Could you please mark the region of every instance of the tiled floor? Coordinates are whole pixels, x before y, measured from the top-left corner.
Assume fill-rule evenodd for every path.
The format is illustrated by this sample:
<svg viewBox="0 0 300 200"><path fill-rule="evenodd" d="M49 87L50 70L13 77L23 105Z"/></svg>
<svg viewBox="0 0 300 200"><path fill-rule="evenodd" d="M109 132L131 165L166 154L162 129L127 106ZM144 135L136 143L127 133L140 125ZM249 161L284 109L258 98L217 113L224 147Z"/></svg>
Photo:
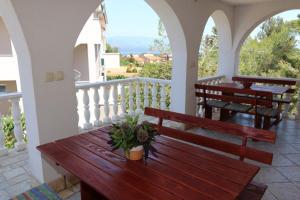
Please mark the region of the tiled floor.
<svg viewBox="0 0 300 200"><path fill-rule="evenodd" d="M277 139L276 144L269 144L257 142L250 142L249 145L260 149L269 151L274 153L273 165L271 166L253 162L261 167L259 174L255 178L256 181L268 184L268 189L263 199L266 200L300 200L300 121L283 121L277 126L275 126L271 129L277 132ZM22 152L11 152L9 156L0 158L0 200L5 200L29 189L29 188L38 184L36 180L30 175L30 170L28 166L28 156L26 151ZM237 138L231 137L226 137L222 135L197 129L192 129L191 132L195 132L199 134L208 134L213 137L220 138L234 142L241 142ZM232 120L242 124L251 126L253 123L253 119L242 115L238 115ZM80 193L76 192L70 197L66 198L69 200L80 200Z"/></svg>

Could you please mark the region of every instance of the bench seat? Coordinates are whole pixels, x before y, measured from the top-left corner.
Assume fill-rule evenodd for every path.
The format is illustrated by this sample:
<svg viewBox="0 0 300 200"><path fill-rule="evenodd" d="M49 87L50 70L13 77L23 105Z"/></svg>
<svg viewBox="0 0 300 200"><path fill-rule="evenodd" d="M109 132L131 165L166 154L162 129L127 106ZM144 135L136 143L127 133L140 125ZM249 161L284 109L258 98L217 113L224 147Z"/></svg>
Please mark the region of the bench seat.
<svg viewBox="0 0 300 200"><path fill-rule="evenodd" d="M207 100L206 104L211 107L223 108L227 105L229 104L226 102L215 100ZM197 105L205 105L204 101L202 101Z"/></svg>
<svg viewBox="0 0 300 200"><path fill-rule="evenodd" d="M252 108L252 106L243 104L235 103L231 103L227 105L223 108L237 112L242 112L244 113L248 111Z"/></svg>

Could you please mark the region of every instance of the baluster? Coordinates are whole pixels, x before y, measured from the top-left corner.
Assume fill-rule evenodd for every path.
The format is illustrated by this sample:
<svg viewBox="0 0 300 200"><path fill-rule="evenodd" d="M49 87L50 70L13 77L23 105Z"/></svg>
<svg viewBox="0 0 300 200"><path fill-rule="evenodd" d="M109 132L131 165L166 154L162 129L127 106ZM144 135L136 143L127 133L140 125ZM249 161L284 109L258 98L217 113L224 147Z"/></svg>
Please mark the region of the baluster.
<svg viewBox="0 0 300 200"><path fill-rule="evenodd" d="M24 141L23 140L23 133L24 135L21 125L21 114L20 103L19 105L20 98L14 98L11 100L12 104L12 111L14 122L14 135L17 141L15 145L15 149L18 151L21 151L25 149L26 147L26 145Z"/></svg>
<svg viewBox="0 0 300 200"><path fill-rule="evenodd" d="M100 102L99 91L100 87L99 86L97 87L92 88L94 89L94 112L95 118L94 125L95 127L99 127L103 124L102 123L100 119Z"/></svg>
<svg viewBox="0 0 300 200"><path fill-rule="evenodd" d="M81 131L81 127L79 125L79 116L78 101L78 95L79 91L80 90L76 89L76 96L75 94L76 98L75 102L76 110L76 116L75 117L76 123L78 126L79 133Z"/></svg>
<svg viewBox="0 0 300 200"><path fill-rule="evenodd" d="M157 87L156 83L152 83L152 106L151 104L152 108L156 108L157 106Z"/></svg>
<svg viewBox="0 0 300 200"><path fill-rule="evenodd" d="M300 89L298 92L297 108L297 113L295 117L295 119L300 120ZM300 86L300 83L297 84Z"/></svg>
<svg viewBox="0 0 300 200"><path fill-rule="evenodd" d="M136 114L138 114L138 115L143 113L141 109L141 103L140 88L140 83L138 80L136 83Z"/></svg>
<svg viewBox="0 0 300 200"><path fill-rule="evenodd" d="M113 115L112 120L115 122L119 120L118 111L118 84L114 84L113 87Z"/></svg>
<svg viewBox="0 0 300 200"><path fill-rule="evenodd" d="M84 112L84 116L85 120L84 127L85 130L88 130L92 128L92 123L90 123L90 114L89 103L90 103L88 91L90 90L87 88L86 88L82 90L84 91L83 96Z"/></svg>
<svg viewBox="0 0 300 200"><path fill-rule="evenodd" d="M0 113L0 157L3 156L7 155L8 154L8 150L5 148L4 143L4 133L2 127L2 116Z"/></svg>
<svg viewBox="0 0 300 200"><path fill-rule="evenodd" d="M121 114L121 118L124 118L126 115L126 97L125 88L124 84L121 84L121 108L122 112Z"/></svg>
<svg viewBox="0 0 300 200"><path fill-rule="evenodd" d="M129 85L129 115L133 115L132 116L135 114L134 109L134 102L133 93L133 89L132 82L130 82Z"/></svg>
<svg viewBox="0 0 300 200"><path fill-rule="evenodd" d="M163 110L167 109L166 108L166 96L165 83L161 83L160 86L161 86L160 97L161 95L160 102L160 108Z"/></svg>
<svg viewBox="0 0 300 200"><path fill-rule="evenodd" d="M110 116L110 107L109 102L110 90L110 86L106 85L105 87L104 85L103 99L104 97L104 113L105 115L103 121L106 125L107 124L111 123L111 120L109 114Z"/></svg>
<svg viewBox="0 0 300 200"><path fill-rule="evenodd" d="M149 107L149 84L150 83L146 82L144 84L144 108Z"/></svg>

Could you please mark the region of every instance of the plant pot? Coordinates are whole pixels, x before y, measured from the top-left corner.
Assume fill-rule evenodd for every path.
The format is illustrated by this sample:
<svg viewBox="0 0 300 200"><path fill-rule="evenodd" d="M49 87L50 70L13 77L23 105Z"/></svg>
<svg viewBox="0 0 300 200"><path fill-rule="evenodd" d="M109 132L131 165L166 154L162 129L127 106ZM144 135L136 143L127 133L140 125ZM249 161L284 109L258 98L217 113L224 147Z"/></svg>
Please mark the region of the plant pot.
<svg viewBox="0 0 300 200"><path fill-rule="evenodd" d="M139 160L143 159L144 151L143 146L139 146L132 148L129 152L125 152L125 157L129 160Z"/></svg>

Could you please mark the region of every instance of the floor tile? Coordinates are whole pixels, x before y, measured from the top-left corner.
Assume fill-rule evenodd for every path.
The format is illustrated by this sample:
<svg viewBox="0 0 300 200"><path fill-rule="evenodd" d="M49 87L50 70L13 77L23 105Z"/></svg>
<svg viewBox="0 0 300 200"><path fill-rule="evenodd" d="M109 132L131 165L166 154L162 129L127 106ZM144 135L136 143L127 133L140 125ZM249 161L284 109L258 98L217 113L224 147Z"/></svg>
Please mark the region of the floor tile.
<svg viewBox="0 0 300 200"><path fill-rule="evenodd" d="M290 167L278 167L276 168L280 173L286 177L291 181L300 181L300 167L298 166L292 166Z"/></svg>
<svg viewBox="0 0 300 200"><path fill-rule="evenodd" d="M299 200L300 194L300 190L294 184L290 183L272 183L267 185L271 193L279 200Z"/></svg>

